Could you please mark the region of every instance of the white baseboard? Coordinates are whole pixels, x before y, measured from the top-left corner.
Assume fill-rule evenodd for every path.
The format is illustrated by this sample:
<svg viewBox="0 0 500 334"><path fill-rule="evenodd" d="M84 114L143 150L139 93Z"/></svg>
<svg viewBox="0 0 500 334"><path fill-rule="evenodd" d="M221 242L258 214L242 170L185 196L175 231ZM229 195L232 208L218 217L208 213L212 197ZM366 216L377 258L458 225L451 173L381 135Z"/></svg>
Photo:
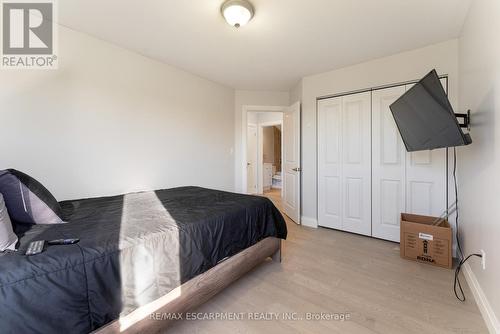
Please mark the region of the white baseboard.
<svg viewBox="0 0 500 334"><path fill-rule="evenodd" d="M301 224L304 226L313 228L317 228L318 226L317 220L316 219L304 216L301 216Z"/></svg>
<svg viewBox="0 0 500 334"><path fill-rule="evenodd" d="M500 334L500 324L493 310L476 277L469 264L466 262L463 266L463 272L469 286L474 296L476 302L489 331L492 334Z"/></svg>

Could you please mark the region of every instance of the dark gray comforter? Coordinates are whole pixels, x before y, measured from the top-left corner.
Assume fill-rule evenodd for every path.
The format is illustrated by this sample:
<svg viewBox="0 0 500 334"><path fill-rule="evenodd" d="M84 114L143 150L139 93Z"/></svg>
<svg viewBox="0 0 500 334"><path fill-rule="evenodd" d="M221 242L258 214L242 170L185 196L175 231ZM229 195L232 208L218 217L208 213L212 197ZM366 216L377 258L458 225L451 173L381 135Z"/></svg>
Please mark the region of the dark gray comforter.
<svg viewBox="0 0 500 334"><path fill-rule="evenodd" d="M63 214L66 224L25 226L18 224L16 232L20 235L20 250L17 254L0 252L0 332L5 333L87 333L167 293L184 282L209 269L225 258L231 256L269 236L286 238L287 230L282 216L272 203L266 198L212 190L196 187L184 187L151 192L133 193L124 195L62 202ZM31 240L48 240L60 238L81 238L80 244L64 246L50 246L41 254L30 257L21 254Z"/></svg>

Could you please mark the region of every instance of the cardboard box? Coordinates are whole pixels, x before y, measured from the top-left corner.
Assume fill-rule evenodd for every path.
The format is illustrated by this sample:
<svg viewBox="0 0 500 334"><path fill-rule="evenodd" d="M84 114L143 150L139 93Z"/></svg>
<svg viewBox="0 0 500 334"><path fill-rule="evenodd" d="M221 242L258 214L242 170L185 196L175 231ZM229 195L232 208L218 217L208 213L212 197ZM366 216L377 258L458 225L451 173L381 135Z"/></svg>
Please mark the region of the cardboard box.
<svg viewBox="0 0 500 334"><path fill-rule="evenodd" d="M443 220L436 226L432 225L439 217L434 217L401 213L400 243L400 254L402 258L413 260L447 268L452 268L452 230L447 220Z"/></svg>

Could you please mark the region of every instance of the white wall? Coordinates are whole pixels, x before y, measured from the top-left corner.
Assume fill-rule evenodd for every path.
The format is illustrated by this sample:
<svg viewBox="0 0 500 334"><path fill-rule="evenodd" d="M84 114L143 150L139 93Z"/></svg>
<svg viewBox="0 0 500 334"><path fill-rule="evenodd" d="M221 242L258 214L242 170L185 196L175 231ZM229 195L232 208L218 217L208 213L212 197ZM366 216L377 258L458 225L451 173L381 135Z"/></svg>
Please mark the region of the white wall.
<svg viewBox="0 0 500 334"><path fill-rule="evenodd" d="M269 123L275 123L277 124L283 121L283 112L261 111L248 111L247 114L247 124L260 125L258 124Z"/></svg>
<svg viewBox="0 0 500 334"><path fill-rule="evenodd" d="M495 324L497 332L500 332L498 320L500 316L500 241L500 225L498 210L500 199L500 37L500 1L496 0L473 1L459 41L460 99L460 110L470 109L472 122L471 134L473 142L470 146L459 148L458 172L459 176L459 196L461 212L461 236L466 254L474 253L482 249L486 252L486 270L482 270L479 258L470 260L470 268L487 298L487 303L496 317L491 314L487 325Z"/></svg>
<svg viewBox="0 0 500 334"><path fill-rule="evenodd" d="M234 155L235 159L234 163L235 171L235 191L239 192L243 191L242 173L243 169L243 163L242 148L244 141L242 141L242 128L245 123L246 125L246 120L242 118L242 114L243 106L288 106L290 96L289 92L248 91L236 90L235 95L234 111L235 147Z"/></svg>
<svg viewBox="0 0 500 334"><path fill-rule="evenodd" d="M121 193L136 190L164 188L183 185L195 185L232 190L234 186L234 90L220 85L66 28L59 27L59 69L52 71L37 70L31 71L1 71L0 79L0 169L10 167L25 171L38 179L50 189L59 200Z"/></svg>
<svg viewBox="0 0 500 334"><path fill-rule="evenodd" d="M283 113L281 112L259 112L258 115L258 122L259 124L268 123L278 123L283 121Z"/></svg>
<svg viewBox="0 0 500 334"><path fill-rule="evenodd" d="M317 97L374 87L382 85L419 79L435 67L439 74L449 74L449 96L453 106L457 106L458 76L458 40L451 40L445 42L348 67L324 73L303 78L302 84L292 90L292 95L295 95L302 90L302 203L303 223L310 226L317 226L317 189L316 172L317 168L316 139L316 101Z"/></svg>
<svg viewBox="0 0 500 334"><path fill-rule="evenodd" d="M302 91L302 87L303 83L302 78L295 86L291 88L290 93L290 99L289 104L291 105L297 102L301 102L303 90Z"/></svg>
<svg viewBox="0 0 500 334"><path fill-rule="evenodd" d="M256 125L258 124L258 120L259 112L248 112L247 115L247 124L250 125Z"/></svg>

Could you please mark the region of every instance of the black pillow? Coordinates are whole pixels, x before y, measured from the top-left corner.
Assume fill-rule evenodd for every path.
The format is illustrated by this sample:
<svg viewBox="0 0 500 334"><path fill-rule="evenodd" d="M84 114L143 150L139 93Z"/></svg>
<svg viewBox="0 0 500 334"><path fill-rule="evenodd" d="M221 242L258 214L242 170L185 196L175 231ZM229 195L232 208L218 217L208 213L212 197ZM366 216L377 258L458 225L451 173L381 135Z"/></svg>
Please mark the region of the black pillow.
<svg viewBox="0 0 500 334"><path fill-rule="evenodd" d="M12 220L18 223L41 224L52 224L63 223L62 218L62 211L60 205L54 197L43 185L33 178L25 174L14 169L0 170L0 191L3 195L7 209Z"/></svg>

